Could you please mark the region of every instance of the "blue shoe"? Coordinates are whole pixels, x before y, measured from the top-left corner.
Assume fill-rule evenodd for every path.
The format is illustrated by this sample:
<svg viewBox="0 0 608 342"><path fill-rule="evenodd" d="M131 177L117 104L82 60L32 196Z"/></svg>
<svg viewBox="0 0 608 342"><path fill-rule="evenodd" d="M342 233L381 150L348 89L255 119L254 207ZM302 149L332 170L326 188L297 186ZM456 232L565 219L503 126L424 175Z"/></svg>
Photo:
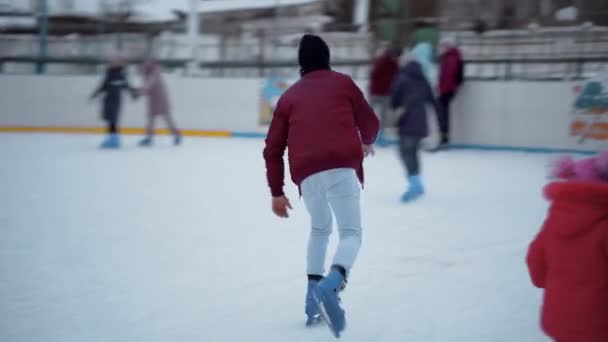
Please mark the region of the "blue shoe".
<svg viewBox="0 0 608 342"><path fill-rule="evenodd" d="M384 138L385 137L381 137L379 138L378 138L376 143L378 147L385 147L389 146L389 141Z"/></svg>
<svg viewBox="0 0 608 342"><path fill-rule="evenodd" d="M101 143L100 148L105 149L115 149L120 147L120 138L118 134L112 133L106 139L106 140Z"/></svg>
<svg viewBox="0 0 608 342"><path fill-rule="evenodd" d="M346 328L345 313L340 304L338 293L342 288L345 280L341 273L333 267L328 276L324 280L320 281L314 294L315 299L318 305L321 314L327 323L331 331L336 338L340 338L340 333Z"/></svg>
<svg viewBox="0 0 608 342"><path fill-rule="evenodd" d="M421 179L419 175L409 176L409 184L410 182L409 188L406 193L402 196L401 201L405 203L410 202L418 198L424 194L424 188Z"/></svg>
<svg viewBox="0 0 608 342"><path fill-rule="evenodd" d="M152 138L153 137L148 136L146 137L137 144L142 147L147 147L151 146L153 141Z"/></svg>
<svg viewBox="0 0 608 342"><path fill-rule="evenodd" d="M307 316L306 326L309 327L313 326L321 322L321 317L318 305L315 299L313 294L317 289L319 281L315 280L308 280L308 285L305 303L305 312Z"/></svg>
<svg viewBox="0 0 608 342"><path fill-rule="evenodd" d="M174 145L176 146L180 145L182 141L182 137L181 134L176 134L174 138Z"/></svg>

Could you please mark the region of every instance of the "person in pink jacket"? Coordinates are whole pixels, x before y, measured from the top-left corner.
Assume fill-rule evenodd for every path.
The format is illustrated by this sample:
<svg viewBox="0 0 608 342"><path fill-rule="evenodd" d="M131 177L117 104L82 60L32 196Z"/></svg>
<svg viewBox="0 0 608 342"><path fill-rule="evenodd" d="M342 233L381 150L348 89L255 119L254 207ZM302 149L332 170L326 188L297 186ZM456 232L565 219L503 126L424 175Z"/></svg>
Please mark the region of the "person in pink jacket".
<svg viewBox="0 0 608 342"><path fill-rule="evenodd" d="M159 65L153 59L149 59L144 62L142 69L145 81L144 86L139 90L139 94L143 96L147 96L147 105L148 111L147 118L146 137L138 144L141 146L150 146L153 141L155 122L157 116L163 117L169 129L174 137L174 144L179 145L182 139L181 135L175 124L171 114L168 92L166 85L161 75Z"/></svg>

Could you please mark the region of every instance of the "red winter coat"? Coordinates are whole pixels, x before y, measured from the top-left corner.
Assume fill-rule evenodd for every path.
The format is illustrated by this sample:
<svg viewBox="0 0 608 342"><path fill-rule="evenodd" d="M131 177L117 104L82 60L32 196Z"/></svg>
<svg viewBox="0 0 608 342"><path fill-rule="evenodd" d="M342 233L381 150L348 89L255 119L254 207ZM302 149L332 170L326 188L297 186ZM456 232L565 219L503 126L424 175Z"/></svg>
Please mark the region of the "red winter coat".
<svg viewBox="0 0 608 342"><path fill-rule="evenodd" d="M375 96L390 96L391 92L391 88L393 81L397 75L399 70L399 66L397 60L390 52L386 52L376 60L373 66L370 77L370 95Z"/></svg>
<svg viewBox="0 0 608 342"><path fill-rule="evenodd" d="M352 168L356 170L360 180L363 182L363 159L362 144L373 144L379 129L379 121L360 90L350 77L330 70L320 70L306 74L283 94L277 104L269 130L264 151L269 185L273 196L283 196L284 174L283 154L287 147L292 181L299 186L302 181L309 176L322 171L338 168Z"/></svg>
<svg viewBox="0 0 608 342"><path fill-rule="evenodd" d="M547 334L558 341L579 342L608 342L608 183L572 181L552 183L546 187L545 194L552 202L548 216L541 231L529 248L527 261L532 281L535 286L545 289L542 313L542 327Z"/></svg>
<svg viewBox="0 0 608 342"><path fill-rule="evenodd" d="M448 49L445 53L441 55L439 77L439 87L440 95L455 93L462 82L463 63L460 51L457 48L453 47Z"/></svg>

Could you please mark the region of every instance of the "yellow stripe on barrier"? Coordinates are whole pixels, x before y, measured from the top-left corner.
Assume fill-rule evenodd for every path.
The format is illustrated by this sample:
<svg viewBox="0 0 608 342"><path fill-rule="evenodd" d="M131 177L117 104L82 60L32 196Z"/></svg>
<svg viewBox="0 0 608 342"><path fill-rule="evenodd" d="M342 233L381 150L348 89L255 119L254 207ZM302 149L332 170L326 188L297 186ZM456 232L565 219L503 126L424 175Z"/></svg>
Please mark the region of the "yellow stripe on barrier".
<svg viewBox="0 0 608 342"><path fill-rule="evenodd" d="M185 129L187 130L182 130L180 131L183 135L188 136L211 137L231 137L232 133L228 131L219 131L197 130L191 130ZM169 130L163 129L165 130L158 130L165 133L161 133L163 134L169 134Z"/></svg>
<svg viewBox="0 0 608 342"><path fill-rule="evenodd" d="M28 133L36 133L40 132L45 133L103 133L105 129L98 127L52 127L30 126L0 126L0 132Z"/></svg>
<svg viewBox="0 0 608 342"><path fill-rule="evenodd" d="M106 129L101 127L63 127L41 126L0 126L0 132L11 133L69 133L98 134L102 134L106 132ZM210 137L230 137L232 136L231 132L227 131L197 130L187 129L180 131L182 135L187 136ZM120 129L121 134L136 135L141 135L145 134L145 129L141 128L125 127ZM157 129L154 134L166 135L170 133L168 129Z"/></svg>

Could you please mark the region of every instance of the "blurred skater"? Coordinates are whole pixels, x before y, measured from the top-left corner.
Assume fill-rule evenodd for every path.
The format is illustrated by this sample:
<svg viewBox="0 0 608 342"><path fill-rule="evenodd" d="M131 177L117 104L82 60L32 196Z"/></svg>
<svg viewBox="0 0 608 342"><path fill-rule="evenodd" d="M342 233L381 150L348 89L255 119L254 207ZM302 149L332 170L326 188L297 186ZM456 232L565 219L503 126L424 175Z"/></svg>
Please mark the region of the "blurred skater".
<svg viewBox="0 0 608 342"><path fill-rule="evenodd" d="M429 134L427 119L426 104L434 105L436 111L438 106L429 83L423 71L423 64L418 61L421 56L427 56L426 52L419 52L427 49L419 44L408 55L405 60L405 65L400 72L393 86L391 102L391 107L401 112L398 123L400 155L405 167L409 184L408 188L401 198L402 202L409 202L424 194L424 188L421 176L419 153L421 141Z"/></svg>
<svg viewBox="0 0 608 342"><path fill-rule="evenodd" d="M370 76L370 86L369 90L370 96L370 103L380 118L380 133L376 144L386 147L387 143L385 136L385 129L393 123L389 123L391 86L398 73L399 69L398 60L401 54L402 50L395 46L391 46L384 51L384 53L375 60Z"/></svg>
<svg viewBox="0 0 608 342"><path fill-rule="evenodd" d="M147 116L146 137L138 143L141 146L150 146L153 142L155 126L155 121L156 117L162 117L165 121L174 138L174 144L179 145L182 139L181 135L175 124L171 114L168 92L166 85L161 75L159 65L152 59L148 59L143 64L142 69L144 76L145 82L143 86L139 91L139 95L147 96L147 105L148 111Z"/></svg>
<svg viewBox="0 0 608 342"><path fill-rule="evenodd" d="M559 160L554 169L552 176L560 180L551 183L544 190L544 195L551 203L548 215L539 233L529 247L527 258L527 263L531 279L534 285L545 290L542 311L541 325L546 334L558 342L608 342L608 150L594 157L576 161L568 157Z"/></svg>
<svg viewBox="0 0 608 342"><path fill-rule="evenodd" d="M299 187L311 219L311 228L308 245L307 260L308 287L305 303L305 312L308 318L307 325L315 324L323 312L334 335L338 337L345 328L345 315L339 301L338 294L343 288L357 256L361 243L361 233L360 182L363 182L363 157L373 152L373 145L379 131L379 121L360 90L350 77L331 70L329 47L319 36L306 35L300 40L298 58L301 69L301 79L289 88L279 99L268 134L264 151L268 180L272 196L272 210L278 217L288 217L288 210L291 206L283 191L284 181L284 153L287 148L292 179ZM325 262L329 237L332 231L332 211L337 219L340 240L330 271L325 277Z"/></svg>
<svg viewBox="0 0 608 342"><path fill-rule="evenodd" d="M129 91L132 97L136 98L136 93L134 89L130 87L126 76L124 63L120 59L116 58L111 61L107 66L105 75L103 81L93 93L90 98L94 99L98 96L103 93L102 108L102 118L107 124L108 137L101 143L100 148L120 148L119 125L122 102L122 91Z"/></svg>
<svg viewBox="0 0 608 342"><path fill-rule="evenodd" d="M440 131L441 135L440 148L447 148L450 141L450 105L464 79L464 67L460 50L456 46L454 39L450 38L445 38L440 45L441 54L440 59L439 84L439 101L440 107L437 113Z"/></svg>

